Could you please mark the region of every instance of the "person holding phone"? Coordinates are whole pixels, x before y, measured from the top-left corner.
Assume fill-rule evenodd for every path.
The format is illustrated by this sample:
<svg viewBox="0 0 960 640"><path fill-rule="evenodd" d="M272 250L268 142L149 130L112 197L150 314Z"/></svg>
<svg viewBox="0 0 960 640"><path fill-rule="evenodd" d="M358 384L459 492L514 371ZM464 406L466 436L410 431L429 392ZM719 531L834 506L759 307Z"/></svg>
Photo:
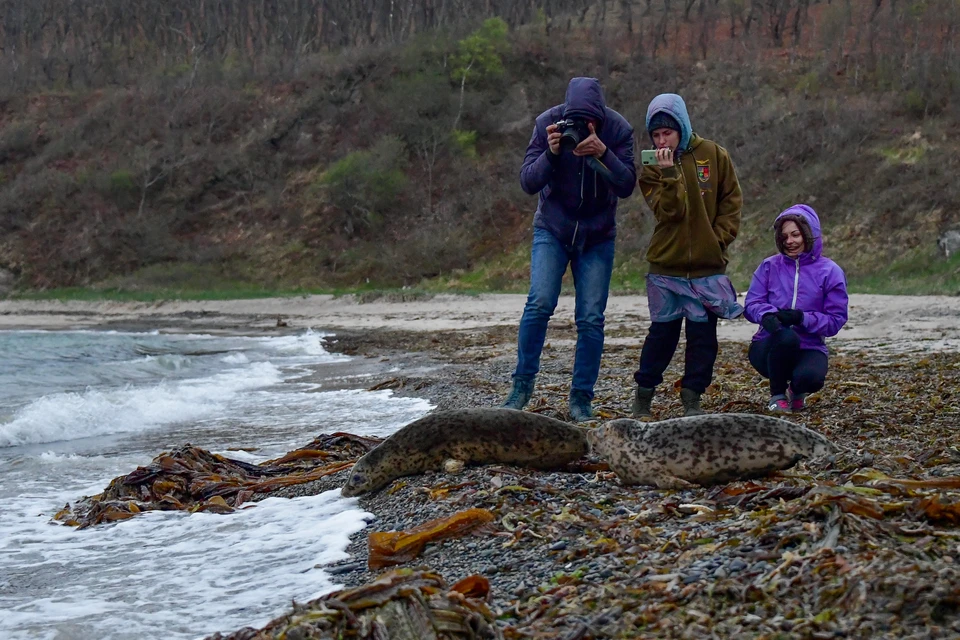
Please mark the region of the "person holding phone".
<svg viewBox="0 0 960 640"><path fill-rule="evenodd" d="M739 232L742 204L741 189L729 154L723 147L694 133L685 103L679 95L669 93L656 96L647 107L646 127L655 149L641 152L642 171L639 180L639 187L657 222L646 255L649 266L646 284L651 324L642 348L639 367L633 377L637 385L632 406L633 417L649 417L655 391L678 346L681 328L685 320L686 343L684 372L680 393L685 415L701 415L700 397L712 381L714 363L718 353L717 318L734 318L743 313L743 307L736 301L736 293L725 271L728 262L727 251Z"/></svg>

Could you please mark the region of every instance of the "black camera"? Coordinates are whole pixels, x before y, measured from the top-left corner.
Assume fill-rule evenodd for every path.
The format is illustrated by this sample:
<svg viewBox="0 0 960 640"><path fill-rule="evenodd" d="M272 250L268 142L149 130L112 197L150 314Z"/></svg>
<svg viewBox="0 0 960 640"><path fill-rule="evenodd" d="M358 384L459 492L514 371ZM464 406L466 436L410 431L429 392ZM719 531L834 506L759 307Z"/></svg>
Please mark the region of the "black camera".
<svg viewBox="0 0 960 640"><path fill-rule="evenodd" d="M571 151L590 135L590 132L586 120L579 118L566 118L555 123L558 131L561 135L559 146L561 153Z"/></svg>

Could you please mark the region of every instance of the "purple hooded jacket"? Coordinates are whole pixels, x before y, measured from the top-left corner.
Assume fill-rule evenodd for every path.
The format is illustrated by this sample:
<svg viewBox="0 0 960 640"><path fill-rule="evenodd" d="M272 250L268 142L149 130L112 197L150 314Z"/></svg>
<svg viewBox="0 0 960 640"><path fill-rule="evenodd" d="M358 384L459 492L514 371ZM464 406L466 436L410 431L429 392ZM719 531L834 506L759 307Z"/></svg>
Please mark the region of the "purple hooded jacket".
<svg viewBox="0 0 960 640"><path fill-rule="evenodd" d="M547 229L563 243L570 246L585 247L615 237L615 217L618 199L630 197L637 183L634 155L633 129L623 116L606 106L601 86L595 78L575 77L569 82L564 104L554 106L538 116L520 171L520 185L527 194L540 194L533 226ZM606 170L607 177L600 175L590 166L594 161L568 153L552 154L548 148L546 127L572 115L597 122L596 134L608 149L598 161Z"/></svg>
<svg viewBox="0 0 960 640"><path fill-rule="evenodd" d="M746 297L744 315L749 321L759 324L764 315L793 307L804 312L803 323L794 327L800 339L800 349L815 349L827 354L824 338L836 335L848 320L848 301L845 274L837 264L822 255L822 241L820 221L815 211L807 205L794 205L779 214L777 219L787 215L800 215L808 222L813 238L813 246L795 260L782 253L766 258L755 271ZM753 336L753 341L765 339L770 334L762 328Z"/></svg>

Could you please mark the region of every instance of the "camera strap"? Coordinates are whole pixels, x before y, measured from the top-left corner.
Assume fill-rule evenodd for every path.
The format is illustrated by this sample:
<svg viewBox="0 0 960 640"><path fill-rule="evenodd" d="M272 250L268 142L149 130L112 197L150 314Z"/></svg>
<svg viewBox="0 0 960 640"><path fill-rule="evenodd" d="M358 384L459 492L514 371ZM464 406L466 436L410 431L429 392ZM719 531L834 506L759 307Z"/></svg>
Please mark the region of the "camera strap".
<svg viewBox="0 0 960 640"><path fill-rule="evenodd" d="M593 171L607 179L608 181L612 182L613 178L612 172L599 160L589 155L586 159L587 163Z"/></svg>

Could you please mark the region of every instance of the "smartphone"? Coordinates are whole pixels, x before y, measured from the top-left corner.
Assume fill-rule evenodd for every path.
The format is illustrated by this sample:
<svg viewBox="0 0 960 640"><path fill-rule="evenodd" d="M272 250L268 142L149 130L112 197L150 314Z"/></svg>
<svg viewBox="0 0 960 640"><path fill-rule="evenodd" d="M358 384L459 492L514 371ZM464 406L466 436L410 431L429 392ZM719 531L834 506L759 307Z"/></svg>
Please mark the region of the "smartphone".
<svg viewBox="0 0 960 640"><path fill-rule="evenodd" d="M642 165L657 165L658 163L656 156L656 150L641 150L641 161Z"/></svg>

